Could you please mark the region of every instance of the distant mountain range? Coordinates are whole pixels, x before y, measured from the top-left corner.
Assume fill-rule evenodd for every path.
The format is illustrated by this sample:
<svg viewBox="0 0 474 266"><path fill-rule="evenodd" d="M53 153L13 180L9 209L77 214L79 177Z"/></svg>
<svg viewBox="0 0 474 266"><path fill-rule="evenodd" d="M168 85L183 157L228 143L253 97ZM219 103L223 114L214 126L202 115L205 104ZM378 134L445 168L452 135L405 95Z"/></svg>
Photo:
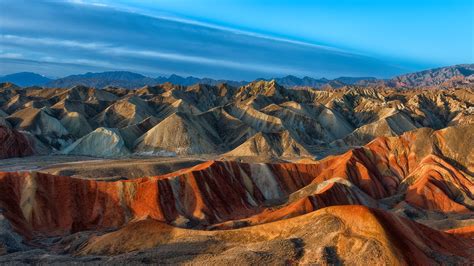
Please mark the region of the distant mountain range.
<svg viewBox="0 0 474 266"><path fill-rule="evenodd" d="M8 75L2 76L0 76L0 82L10 82L22 87L33 86L42 86L47 84L48 83L53 81L53 80L38 74L30 72L19 72L21 73L16 73Z"/></svg>
<svg viewBox="0 0 474 266"><path fill-rule="evenodd" d="M135 88L142 87L146 85L154 85L158 83L155 79L148 77L135 73L123 71L112 71L114 72L91 73L90 72L85 74L73 75L62 78L57 79L50 82L45 85L47 87L71 87L77 85L84 85L89 87L102 88L108 86L130 88Z"/></svg>
<svg viewBox="0 0 474 266"><path fill-rule="evenodd" d="M431 86L440 85L446 82L450 82L454 79L460 79L464 78L470 80L474 80L474 64L464 64L462 65L458 65L427 70L398 76L389 81L391 86L398 86L396 87L404 86L408 87L427 86Z"/></svg>
<svg viewBox="0 0 474 266"><path fill-rule="evenodd" d="M0 82L10 82L22 87L34 86L51 87L71 87L77 85L84 85L90 87L102 88L107 86L120 87L132 89L150 85L162 84L167 82L178 85L187 86L195 84L203 84L214 85L225 83L232 86L239 87L248 84L250 81L218 80L209 78L185 77L174 75L167 77L150 78L140 74L124 71L110 71L112 72L92 73L88 73L76 75L71 75L66 77L53 80L38 74L29 72L24 72L7 75L0 78ZM381 85L392 87L406 87L435 86L451 82L461 83L474 83L474 64L464 64L427 70L398 76L391 79L379 79L372 77L342 77L334 79L329 79L323 78L319 79L308 77L299 78L291 75L279 78L273 78L277 83L285 87L306 87L321 88L326 87L339 88L348 85L372 86ZM273 80L271 79L256 79L259 80Z"/></svg>

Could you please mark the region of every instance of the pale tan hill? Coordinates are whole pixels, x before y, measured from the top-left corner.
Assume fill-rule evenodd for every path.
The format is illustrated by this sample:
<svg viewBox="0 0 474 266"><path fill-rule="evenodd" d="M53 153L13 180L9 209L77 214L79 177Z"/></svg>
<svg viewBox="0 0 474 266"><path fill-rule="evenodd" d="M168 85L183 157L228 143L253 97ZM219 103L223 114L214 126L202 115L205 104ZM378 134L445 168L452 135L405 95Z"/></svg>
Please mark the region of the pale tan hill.
<svg viewBox="0 0 474 266"><path fill-rule="evenodd" d="M291 95L291 90L287 90L287 89L279 85L275 80L269 81L265 81L256 81L249 84L238 89L234 97L241 101L247 101L250 99L254 99L261 96L268 97L270 101L275 102L281 102L288 98L289 95Z"/></svg>
<svg viewBox="0 0 474 266"><path fill-rule="evenodd" d="M234 117L240 120L251 127L255 130L259 132L270 133L276 133L281 132L284 128L283 124L280 118L268 115L250 106L246 105L242 105L237 105L225 106L225 111Z"/></svg>
<svg viewBox="0 0 474 266"><path fill-rule="evenodd" d="M311 154L300 144L294 139L288 131L285 131L280 133L257 133L242 144L224 155L226 157L263 157L267 158L274 157L311 157Z"/></svg>
<svg viewBox="0 0 474 266"><path fill-rule="evenodd" d="M121 135L127 147L131 150L134 148L135 141L153 127L160 122L159 119L153 116L150 116L139 123L132 125L127 126L119 129Z"/></svg>
<svg viewBox="0 0 474 266"><path fill-rule="evenodd" d="M227 149L231 149L235 148L250 138L258 132L247 124L229 114L223 107L217 107L201 114L199 116L206 120L209 124L213 126L216 131L223 142L223 146Z"/></svg>
<svg viewBox="0 0 474 266"><path fill-rule="evenodd" d="M93 131L91 126L90 126L88 121L81 113L75 112L69 112L65 114L64 115L63 117L60 121L63 126L68 130L68 132L76 138L80 138L84 136Z"/></svg>
<svg viewBox="0 0 474 266"><path fill-rule="evenodd" d="M74 143L62 150L61 153L65 154L78 155L83 155L105 157L116 157L129 155L130 153L126 147L124 142L117 129L107 128L97 128L97 129L74 142Z"/></svg>
<svg viewBox="0 0 474 266"><path fill-rule="evenodd" d="M41 140L46 144L51 146L57 149L61 149L70 143L70 134L66 128L62 125L60 121L53 116L51 109L47 108L43 108L39 109L35 108L26 108L12 114L8 117L8 121L12 124L13 127L19 130L24 130L29 132Z"/></svg>
<svg viewBox="0 0 474 266"><path fill-rule="evenodd" d="M175 96L184 100L194 106L202 112L209 110L216 107L225 105L231 101L236 89L226 84L221 84L214 86L203 84L194 84L196 85L189 86L183 90L173 90Z"/></svg>
<svg viewBox="0 0 474 266"><path fill-rule="evenodd" d="M304 103L301 104L293 101L289 102L286 102L280 105L282 107L311 118L315 120L327 131L336 139L342 138L352 132L354 129L337 111L332 110L321 104L311 103L312 104Z"/></svg>
<svg viewBox="0 0 474 266"><path fill-rule="evenodd" d="M154 115L154 111L149 107L147 102L136 96L132 96L132 97L119 100L108 107L98 115L92 119L94 123L98 125L107 127L120 128L136 124L153 115Z"/></svg>
<svg viewBox="0 0 474 266"><path fill-rule="evenodd" d="M405 132L413 130L419 127L406 115L399 111L391 110L374 122L361 126L345 137L332 144L336 145L357 146L363 145L369 142L379 136L397 136L402 134Z"/></svg>
<svg viewBox="0 0 474 266"><path fill-rule="evenodd" d="M26 108L14 113L8 117L10 121L14 124L16 128L29 131L34 134L39 135L47 135L53 133L57 134L58 136L67 135L68 133L58 120L52 116L51 110L46 108L42 109L32 108Z"/></svg>
<svg viewBox="0 0 474 266"><path fill-rule="evenodd" d="M3 110L8 113L13 113L17 111L26 107L25 105L31 100L29 98L16 93L17 92L11 92L7 94L9 95L4 95L6 96L3 102L2 107Z"/></svg>
<svg viewBox="0 0 474 266"><path fill-rule="evenodd" d="M166 91L166 89L164 86L160 85L152 86L147 85L143 87L136 89L136 95L144 96L145 95L157 95L162 93ZM112 92L116 91L116 88L112 87L108 87L107 90ZM125 92L125 93L126 94L128 91Z"/></svg>
<svg viewBox="0 0 474 266"><path fill-rule="evenodd" d="M309 145L313 145L330 142L348 134L353 130L347 122L334 113L323 107L309 106L302 106L294 102L286 102L285 104L279 105L272 104L262 109L262 112L278 118L282 121L284 127L293 133L296 139L301 143Z"/></svg>
<svg viewBox="0 0 474 266"><path fill-rule="evenodd" d="M116 101L118 97L111 93L106 91L92 88L83 86L74 86L63 93L65 98L71 100L75 101L90 102L94 102L96 103L101 101L105 102L109 102Z"/></svg>
<svg viewBox="0 0 474 266"><path fill-rule="evenodd" d="M84 102L80 100L75 100L63 99L51 106L51 109L55 111L59 116L61 118L68 113L73 112L79 113L83 116L88 118L88 119L93 117L96 116L101 108L101 105L97 106L93 103L90 103Z"/></svg>
<svg viewBox="0 0 474 266"><path fill-rule="evenodd" d="M212 126L208 124L206 120L199 116L190 115L182 113L175 113L162 121L148 131L142 136L136 140L134 151L140 154L178 154L182 155L187 154L210 154L219 152L219 145L222 141L217 133Z"/></svg>

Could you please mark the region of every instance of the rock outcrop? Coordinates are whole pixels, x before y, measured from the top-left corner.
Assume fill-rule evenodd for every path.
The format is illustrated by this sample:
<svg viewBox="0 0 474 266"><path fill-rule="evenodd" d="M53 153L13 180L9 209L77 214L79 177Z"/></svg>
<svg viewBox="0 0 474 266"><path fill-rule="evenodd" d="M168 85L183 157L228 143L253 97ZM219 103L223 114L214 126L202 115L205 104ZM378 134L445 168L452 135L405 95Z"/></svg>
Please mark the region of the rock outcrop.
<svg viewBox="0 0 474 266"><path fill-rule="evenodd" d="M97 129L81 138L76 141L61 151L63 154L80 155L94 156L105 157L117 157L129 155L130 153L126 147L124 141L120 135L119 131L117 129L109 128L97 128Z"/></svg>
<svg viewBox="0 0 474 266"><path fill-rule="evenodd" d="M207 123L207 121L198 116L190 115L182 113L175 113L162 121L148 131L142 136L136 140L135 147L135 151L140 154L178 154L182 155L189 154L210 154L220 152L219 145L222 142L219 136L212 126Z"/></svg>
<svg viewBox="0 0 474 266"><path fill-rule="evenodd" d="M279 133L258 133L233 150L225 154L225 156L236 157L250 157L254 156L271 157L306 157L311 157L311 154L300 144L294 139L292 137L288 131L286 131Z"/></svg>
<svg viewBox="0 0 474 266"><path fill-rule="evenodd" d="M5 126L0 126L0 159L15 157L21 157L31 155L33 154L33 149L31 144L25 136L21 133L13 129L11 129Z"/></svg>

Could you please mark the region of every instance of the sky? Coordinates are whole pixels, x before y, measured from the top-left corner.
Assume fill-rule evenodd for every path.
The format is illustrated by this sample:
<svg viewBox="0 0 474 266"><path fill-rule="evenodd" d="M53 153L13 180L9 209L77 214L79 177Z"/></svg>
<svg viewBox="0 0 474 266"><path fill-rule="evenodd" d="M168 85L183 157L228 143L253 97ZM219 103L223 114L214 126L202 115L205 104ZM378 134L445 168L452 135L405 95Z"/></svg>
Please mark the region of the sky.
<svg viewBox="0 0 474 266"><path fill-rule="evenodd" d="M52 77L60 77L72 74L118 70L127 70L153 77L173 74L224 79L248 80L289 75L334 78L342 76L371 76L385 78L404 73L442 66L474 62L474 1L470 0L351 0L272 0L144 0L140 1L120 0L74 0L64 1L30 0L0 0L0 75L24 71L29 71Z"/></svg>

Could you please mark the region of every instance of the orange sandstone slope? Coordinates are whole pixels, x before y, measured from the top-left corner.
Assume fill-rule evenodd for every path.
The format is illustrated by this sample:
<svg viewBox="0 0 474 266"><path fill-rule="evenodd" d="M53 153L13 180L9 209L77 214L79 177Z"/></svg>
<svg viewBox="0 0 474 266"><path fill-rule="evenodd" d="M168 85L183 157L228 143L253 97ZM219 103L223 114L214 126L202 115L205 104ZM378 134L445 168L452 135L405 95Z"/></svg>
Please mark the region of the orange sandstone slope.
<svg viewBox="0 0 474 266"><path fill-rule="evenodd" d="M266 263L291 263L312 264L317 263L378 264L399 265L408 264L425 265L439 263L468 263L474 261L474 240L460 237L435 230L381 210L367 208L362 206L333 206L294 218L256 226L230 230L205 231L176 228L153 220L145 220L131 223L119 230L90 239L79 251L79 255L95 254L100 255L110 255L139 250L143 252L158 253L168 245L176 246L174 255L180 259L174 261L165 255L160 258L161 262L185 262L190 259L179 252L179 246L192 242L199 249L199 242L207 246L203 255L197 254L191 258L193 263L245 263L258 261ZM248 249L257 254L266 254L265 259L248 255ZM285 242L294 243L286 246ZM290 252L294 248L296 252Z"/></svg>

